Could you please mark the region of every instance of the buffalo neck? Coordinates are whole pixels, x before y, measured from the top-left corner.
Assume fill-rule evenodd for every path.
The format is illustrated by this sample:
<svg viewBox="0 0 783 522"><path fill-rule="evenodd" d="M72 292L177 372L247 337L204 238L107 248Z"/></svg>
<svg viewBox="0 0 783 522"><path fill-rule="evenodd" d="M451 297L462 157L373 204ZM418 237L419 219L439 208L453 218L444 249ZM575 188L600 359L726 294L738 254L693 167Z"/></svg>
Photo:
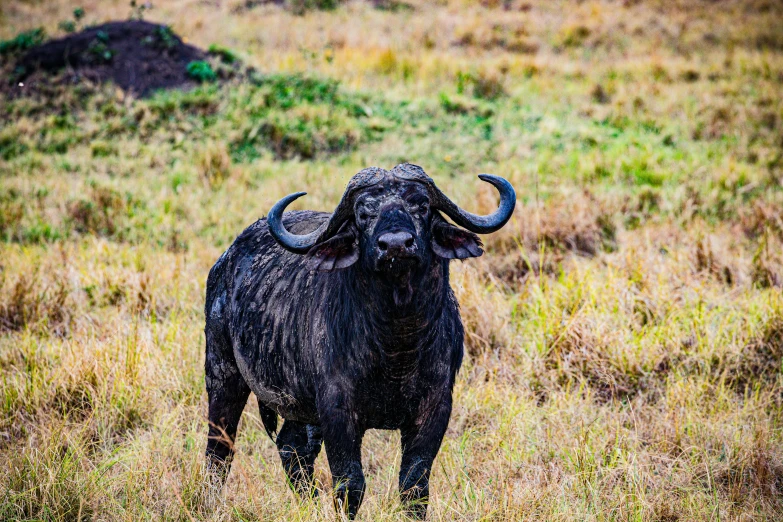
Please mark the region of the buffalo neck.
<svg viewBox="0 0 783 522"><path fill-rule="evenodd" d="M400 303L399 294L399 286L375 274L358 269L349 277L354 286L356 298L361 299L363 306L358 307L371 331L376 345L385 352L409 352L430 344L446 301L446 292L448 284L448 263L438 260L424 270L412 273L409 283L412 290L409 300Z"/></svg>

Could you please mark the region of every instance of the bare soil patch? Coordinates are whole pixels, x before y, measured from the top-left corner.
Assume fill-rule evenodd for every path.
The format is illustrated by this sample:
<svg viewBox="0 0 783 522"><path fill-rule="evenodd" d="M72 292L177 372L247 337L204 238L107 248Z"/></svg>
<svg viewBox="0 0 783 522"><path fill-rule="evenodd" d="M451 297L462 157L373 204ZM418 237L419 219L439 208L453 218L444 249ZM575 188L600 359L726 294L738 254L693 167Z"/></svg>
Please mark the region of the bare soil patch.
<svg viewBox="0 0 783 522"><path fill-rule="evenodd" d="M85 80L92 83L112 82L127 92L144 97L159 89L183 88L195 86L198 82L187 74L188 63L207 59L207 52L187 44L167 26L139 20L129 20L101 24L61 38L48 41L32 48L9 64L12 72L13 83L5 83L2 88L12 95L24 95L51 84L56 75L57 83L76 84Z"/></svg>

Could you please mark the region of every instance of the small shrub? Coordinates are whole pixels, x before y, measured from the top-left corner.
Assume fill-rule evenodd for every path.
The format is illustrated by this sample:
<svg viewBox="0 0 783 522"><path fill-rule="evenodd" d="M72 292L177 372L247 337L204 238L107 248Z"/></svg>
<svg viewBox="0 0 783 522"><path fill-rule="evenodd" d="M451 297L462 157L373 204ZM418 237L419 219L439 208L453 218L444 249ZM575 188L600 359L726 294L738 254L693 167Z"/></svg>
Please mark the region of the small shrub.
<svg viewBox="0 0 783 522"><path fill-rule="evenodd" d="M193 61L188 64L186 70L188 76L193 79L200 82L208 82L215 81L217 77L214 71L209 63L205 61Z"/></svg>
<svg viewBox="0 0 783 522"><path fill-rule="evenodd" d="M208 49L208 53L215 56L219 57L222 62L226 64L233 64L239 61L238 56L234 52L227 48L216 44L211 44Z"/></svg>
<svg viewBox="0 0 783 522"><path fill-rule="evenodd" d="M80 7L73 10L73 20L64 20L58 23L58 27L63 31L67 33L72 33L76 31L79 23L84 16L85 12L83 8Z"/></svg>
<svg viewBox="0 0 783 522"><path fill-rule="evenodd" d="M288 0L287 4L289 9L296 15L302 15L309 11L316 10L333 10L337 8L341 1L342 0Z"/></svg>
<svg viewBox="0 0 783 522"><path fill-rule="evenodd" d="M0 41L0 55L2 55L21 52L40 44L45 40L45 33L42 27L32 30L20 33L15 37L8 40Z"/></svg>
<svg viewBox="0 0 783 522"><path fill-rule="evenodd" d="M67 33L72 33L76 31L76 25L73 21L69 20L65 20L58 23L58 28Z"/></svg>
<svg viewBox="0 0 783 522"><path fill-rule="evenodd" d="M172 49L176 47L178 43L177 39L173 32L171 28L167 25L156 29L155 33L157 37L159 45L161 48L168 50Z"/></svg>
<svg viewBox="0 0 783 522"><path fill-rule="evenodd" d="M91 41L88 47L88 54L94 62L105 63L110 62L114 55L114 51L107 46L109 39L107 34L99 30L95 39Z"/></svg>

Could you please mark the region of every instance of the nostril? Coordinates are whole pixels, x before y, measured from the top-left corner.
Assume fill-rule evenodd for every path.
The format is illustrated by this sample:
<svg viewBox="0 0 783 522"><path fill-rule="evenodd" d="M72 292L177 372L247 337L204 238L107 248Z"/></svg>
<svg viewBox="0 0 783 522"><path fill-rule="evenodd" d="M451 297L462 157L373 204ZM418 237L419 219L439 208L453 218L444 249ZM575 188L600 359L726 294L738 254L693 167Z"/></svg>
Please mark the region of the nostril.
<svg viewBox="0 0 783 522"><path fill-rule="evenodd" d="M410 233L402 231L385 233L377 238L377 250L385 255L392 254L401 254L405 251L411 252L415 247L415 237Z"/></svg>

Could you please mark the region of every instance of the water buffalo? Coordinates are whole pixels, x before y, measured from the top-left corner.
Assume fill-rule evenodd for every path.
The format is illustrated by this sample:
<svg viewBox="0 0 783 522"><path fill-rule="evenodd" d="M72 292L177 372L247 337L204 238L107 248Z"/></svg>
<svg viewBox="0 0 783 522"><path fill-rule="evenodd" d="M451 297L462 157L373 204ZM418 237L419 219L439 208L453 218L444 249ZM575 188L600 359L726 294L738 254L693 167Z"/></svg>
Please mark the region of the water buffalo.
<svg viewBox="0 0 783 522"><path fill-rule="evenodd" d="M451 415L453 384L463 356L463 331L458 304L449 284L449 260L482 256L482 244L476 233L490 233L501 228L511 217L517 199L513 188L504 178L488 175L478 176L499 190L500 207L488 216L477 216L461 209L442 193L420 167L404 163L389 170L368 167L353 177L333 214L298 210L282 214L287 206L305 193L289 194L272 207L268 216L247 227L209 272L206 294L206 386L209 397L209 431L206 451L210 469L222 481L228 473L239 419L251 391L256 395L263 425L276 444L290 483L299 495L316 494L312 485L313 465L324 441L333 478L335 507L355 517L365 490L360 451L363 433L369 429L401 430L402 456L399 483L402 500L411 516L424 518L430 471ZM278 415L285 419L276 438ZM445 221L446 214L459 227Z"/></svg>

